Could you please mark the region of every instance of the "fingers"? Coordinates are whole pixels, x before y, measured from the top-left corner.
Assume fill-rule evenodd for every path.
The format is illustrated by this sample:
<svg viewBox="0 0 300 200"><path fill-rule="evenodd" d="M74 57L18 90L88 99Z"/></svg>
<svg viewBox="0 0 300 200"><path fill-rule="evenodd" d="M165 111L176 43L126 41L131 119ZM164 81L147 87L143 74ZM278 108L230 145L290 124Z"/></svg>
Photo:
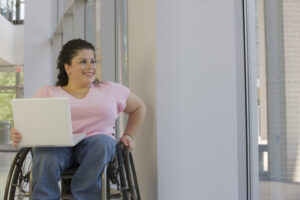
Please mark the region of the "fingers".
<svg viewBox="0 0 300 200"><path fill-rule="evenodd" d="M12 140L12 144L15 146L19 146L18 145L22 139L22 136L20 135L15 135Z"/></svg>
<svg viewBox="0 0 300 200"><path fill-rule="evenodd" d="M121 141L124 146L128 146L127 136L126 138L126 136L122 136L120 140L121 140Z"/></svg>
<svg viewBox="0 0 300 200"><path fill-rule="evenodd" d="M128 147L128 149L131 153L135 148L135 144L133 140L130 136L126 135L123 135L120 140L121 140L122 144L127 147Z"/></svg>
<svg viewBox="0 0 300 200"><path fill-rule="evenodd" d="M18 146L18 145L22 139L22 138L21 134L16 130L17 129L11 128L11 138L13 146L16 146L14 147Z"/></svg>

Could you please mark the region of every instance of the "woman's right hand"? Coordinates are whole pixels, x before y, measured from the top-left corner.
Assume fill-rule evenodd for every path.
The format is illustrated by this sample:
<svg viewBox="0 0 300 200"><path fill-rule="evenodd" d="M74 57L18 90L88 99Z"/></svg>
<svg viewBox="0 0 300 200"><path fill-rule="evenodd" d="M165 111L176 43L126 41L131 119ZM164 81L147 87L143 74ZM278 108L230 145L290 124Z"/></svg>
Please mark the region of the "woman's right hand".
<svg viewBox="0 0 300 200"><path fill-rule="evenodd" d="M10 133L13 146L17 147L20 142L22 138L21 134L14 128L11 128Z"/></svg>

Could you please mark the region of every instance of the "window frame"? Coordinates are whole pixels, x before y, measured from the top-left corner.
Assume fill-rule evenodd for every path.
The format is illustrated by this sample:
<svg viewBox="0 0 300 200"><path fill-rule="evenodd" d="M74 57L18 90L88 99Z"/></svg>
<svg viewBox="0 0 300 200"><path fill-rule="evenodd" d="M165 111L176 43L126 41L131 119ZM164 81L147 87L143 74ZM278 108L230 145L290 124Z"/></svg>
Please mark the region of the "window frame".
<svg viewBox="0 0 300 200"><path fill-rule="evenodd" d="M257 66L257 48L256 43L257 39L256 32L256 1L243 0L244 4L244 26L245 48L245 57L246 77L246 104L247 132L246 130L247 138L247 191L247 200L259 200L259 170L258 166L259 162L258 155L258 122L257 99Z"/></svg>

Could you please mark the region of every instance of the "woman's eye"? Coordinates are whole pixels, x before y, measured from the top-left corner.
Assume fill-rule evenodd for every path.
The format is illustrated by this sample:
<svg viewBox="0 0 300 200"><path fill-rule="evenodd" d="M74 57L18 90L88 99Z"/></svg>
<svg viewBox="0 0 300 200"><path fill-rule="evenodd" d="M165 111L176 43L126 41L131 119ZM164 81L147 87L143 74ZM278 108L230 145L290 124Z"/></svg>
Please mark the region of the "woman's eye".
<svg viewBox="0 0 300 200"><path fill-rule="evenodd" d="M97 62L94 60L92 60L91 63L94 64Z"/></svg>
<svg viewBox="0 0 300 200"><path fill-rule="evenodd" d="M87 62L85 61L80 61L80 63L85 64Z"/></svg>

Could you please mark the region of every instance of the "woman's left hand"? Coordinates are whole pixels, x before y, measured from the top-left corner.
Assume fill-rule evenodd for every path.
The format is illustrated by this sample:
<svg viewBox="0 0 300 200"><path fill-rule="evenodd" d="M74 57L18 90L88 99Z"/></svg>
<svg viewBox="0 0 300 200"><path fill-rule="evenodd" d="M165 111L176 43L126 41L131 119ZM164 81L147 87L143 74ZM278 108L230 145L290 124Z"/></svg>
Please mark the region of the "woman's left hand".
<svg viewBox="0 0 300 200"><path fill-rule="evenodd" d="M135 148L135 144L131 136L124 134L120 139L120 140L124 146L128 147L128 149L131 153Z"/></svg>

